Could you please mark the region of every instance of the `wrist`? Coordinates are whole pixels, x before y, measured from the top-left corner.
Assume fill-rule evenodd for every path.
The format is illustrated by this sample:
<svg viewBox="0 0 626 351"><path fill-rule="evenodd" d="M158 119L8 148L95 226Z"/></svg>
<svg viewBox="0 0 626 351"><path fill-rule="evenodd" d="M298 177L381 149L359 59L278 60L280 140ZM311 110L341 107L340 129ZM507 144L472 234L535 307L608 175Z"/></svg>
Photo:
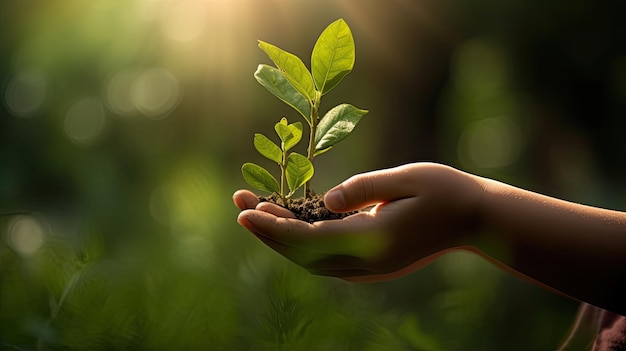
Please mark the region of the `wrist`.
<svg viewBox="0 0 626 351"><path fill-rule="evenodd" d="M431 202L432 206L439 207L437 217L446 222L443 226L445 234L440 237L445 240L445 248L450 249L480 245L482 241L481 235L486 227L485 218L485 198L487 190L491 185L491 180L474 175L448 166L434 165L435 172L429 175L430 180L428 192L438 200Z"/></svg>
<svg viewBox="0 0 626 351"><path fill-rule="evenodd" d="M469 213L470 223L467 230L463 232L460 242L460 246L475 248L471 251L477 251L485 253L493 250L495 244L500 240L495 240L493 233L489 230L488 216L490 204L489 199L501 183L491 179L468 174L472 179L475 189L470 195L472 199ZM495 246L499 247L502 245L498 244Z"/></svg>

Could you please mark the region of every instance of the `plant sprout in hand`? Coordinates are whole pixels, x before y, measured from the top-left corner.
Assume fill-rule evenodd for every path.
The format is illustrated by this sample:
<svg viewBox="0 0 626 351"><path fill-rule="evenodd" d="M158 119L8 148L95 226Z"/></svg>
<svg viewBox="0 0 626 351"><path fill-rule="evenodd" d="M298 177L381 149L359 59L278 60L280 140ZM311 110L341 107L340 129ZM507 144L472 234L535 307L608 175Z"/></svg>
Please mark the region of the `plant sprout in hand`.
<svg viewBox="0 0 626 351"><path fill-rule="evenodd" d="M254 146L263 156L278 163L281 170L280 183L264 168L253 163L246 163L241 167L244 178L249 185L260 190L278 194L285 203L303 185L305 197L310 197L310 187L309 182L314 173L313 158L330 150L333 146L347 137L367 111L346 103L338 105L327 112L322 118L319 114L320 103L323 96L337 86L346 75L353 70L355 59L355 46L351 30L342 18L330 24L321 34L314 45L311 57L311 70L308 69L300 58L269 43L259 41L259 46L274 63L275 67L263 64L259 65L254 75L257 81L275 96L296 110L304 119L309 127L309 141L306 156L294 152L288 153L302 138L303 126L301 122L289 124L284 118L274 126L281 141L280 146L261 134L255 134ZM289 189L289 193L285 188L285 182Z"/></svg>

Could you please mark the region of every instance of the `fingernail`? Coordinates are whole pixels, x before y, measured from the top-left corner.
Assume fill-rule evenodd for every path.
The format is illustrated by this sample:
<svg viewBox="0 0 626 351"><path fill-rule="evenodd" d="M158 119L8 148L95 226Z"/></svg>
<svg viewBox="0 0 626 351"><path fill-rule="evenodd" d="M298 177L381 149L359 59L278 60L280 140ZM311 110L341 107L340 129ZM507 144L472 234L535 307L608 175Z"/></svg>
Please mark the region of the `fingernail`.
<svg viewBox="0 0 626 351"><path fill-rule="evenodd" d="M325 196L324 200L327 207L332 210L342 210L346 208L346 204L345 199L342 192L339 190L330 190Z"/></svg>

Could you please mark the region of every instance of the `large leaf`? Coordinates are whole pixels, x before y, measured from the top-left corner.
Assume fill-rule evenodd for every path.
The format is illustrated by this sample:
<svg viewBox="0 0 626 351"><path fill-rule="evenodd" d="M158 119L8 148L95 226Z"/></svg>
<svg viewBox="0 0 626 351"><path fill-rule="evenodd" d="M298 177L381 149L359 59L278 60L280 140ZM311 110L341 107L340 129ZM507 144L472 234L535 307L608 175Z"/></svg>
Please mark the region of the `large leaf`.
<svg viewBox="0 0 626 351"><path fill-rule="evenodd" d="M274 95L297 111L310 123L310 119L311 105L305 96L298 92L291 84L279 69L267 65L261 64L258 67L254 75L257 81Z"/></svg>
<svg viewBox="0 0 626 351"><path fill-rule="evenodd" d="M330 110L322 119L319 124L315 134L315 149L317 154L319 154L346 138L360 120L369 111L359 109L349 104L341 104Z"/></svg>
<svg viewBox="0 0 626 351"><path fill-rule="evenodd" d="M287 181L290 191L289 197L299 188L312 178L314 173L314 169L312 163L304 156L300 154L294 152L289 155L287 159L286 175Z"/></svg>
<svg viewBox="0 0 626 351"><path fill-rule="evenodd" d="M310 101L314 100L315 94L315 90L312 76L300 58L271 44L259 40L259 46L276 65L278 69L282 72L293 87Z"/></svg>
<svg viewBox="0 0 626 351"><path fill-rule="evenodd" d="M262 134L256 133L254 136L254 145L258 152L262 154L265 157L282 165L282 152L279 146L269 139Z"/></svg>
<svg viewBox="0 0 626 351"><path fill-rule="evenodd" d="M311 70L317 90L325 94L332 89L353 69L355 60L355 46L353 37L350 29L343 19L339 19L328 26L322 33L318 39L314 47L311 58Z"/></svg>
<svg viewBox="0 0 626 351"><path fill-rule="evenodd" d="M263 191L279 193L279 186L277 181L267 170L260 166L253 163L245 163L242 167L242 173L245 181L251 186L255 188Z"/></svg>
<svg viewBox="0 0 626 351"><path fill-rule="evenodd" d="M296 122L292 124L288 124L287 119L283 117L280 122L275 125L275 131L279 136L282 142L282 147L285 152L292 148L301 140L303 132L303 126L301 122Z"/></svg>

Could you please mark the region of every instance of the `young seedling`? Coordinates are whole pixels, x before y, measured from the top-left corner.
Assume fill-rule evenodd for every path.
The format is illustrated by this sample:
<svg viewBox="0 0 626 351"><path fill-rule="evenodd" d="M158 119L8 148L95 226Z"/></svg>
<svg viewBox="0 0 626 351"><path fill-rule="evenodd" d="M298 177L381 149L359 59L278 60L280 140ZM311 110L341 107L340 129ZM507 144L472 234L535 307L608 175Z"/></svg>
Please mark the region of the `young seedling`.
<svg viewBox="0 0 626 351"><path fill-rule="evenodd" d="M298 122L291 124L284 118L274 126L281 141L280 147L263 135L255 133L254 142L255 148L265 157L278 163L281 170L281 184L265 169L252 163L245 163L242 168L243 177L253 188L278 194L286 206L286 201L293 196L295 191L304 185L304 197L309 197L311 193L309 182L314 172L313 161L315 157L328 151L350 134L363 116L368 112L346 103L341 104L329 110L322 118L319 113L322 97L338 85L347 74L352 71L355 60L355 46L351 30L342 18L330 24L321 34L314 45L311 57L311 70L308 69L300 58L269 43L259 41L259 46L274 63L275 67L264 64L259 65L254 75L257 81L275 96L296 110L304 119L308 127L308 143L306 156L294 152L288 153L301 139L303 132L302 123ZM290 189L286 194L285 181Z"/></svg>
<svg viewBox="0 0 626 351"><path fill-rule="evenodd" d="M282 118L279 122L275 124L275 130L281 140L280 147L271 140L262 134L258 133L254 135L254 145L256 149L260 154L269 159L278 163L281 171L280 184L267 170L260 166L253 163L245 163L242 167L242 172L245 180L252 186L258 189L279 194L285 206L288 200L295 192L298 189L313 176L314 171L313 166L309 160L304 156L295 152L288 153L289 150L299 143L302 137L303 131L303 127L301 121L289 125L286 118ZM286 194L285 183L287 183L290 192Z"/></svg>

